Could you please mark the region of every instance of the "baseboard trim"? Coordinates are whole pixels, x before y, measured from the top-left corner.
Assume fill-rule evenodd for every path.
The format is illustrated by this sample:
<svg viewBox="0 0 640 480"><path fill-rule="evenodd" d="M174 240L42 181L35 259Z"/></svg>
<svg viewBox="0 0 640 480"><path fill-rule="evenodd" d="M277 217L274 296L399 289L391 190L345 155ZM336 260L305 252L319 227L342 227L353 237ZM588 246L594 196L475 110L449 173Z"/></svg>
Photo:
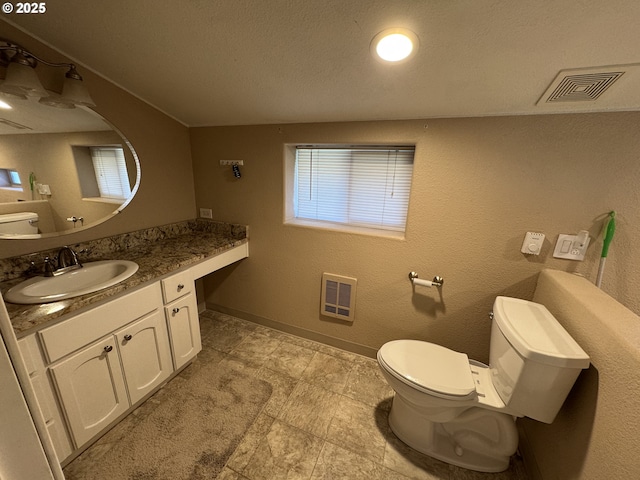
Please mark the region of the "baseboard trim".
<svg viewBox="0 0 640 480"><path fill-rule="evenodd" d="M355 343L302 328L286 324L260 316L253 314L207 302L205 308L229 315L280 331L286 333L294 335L310 340L354 353L371 358L376 358L377 350L371 347Z"/></svg>

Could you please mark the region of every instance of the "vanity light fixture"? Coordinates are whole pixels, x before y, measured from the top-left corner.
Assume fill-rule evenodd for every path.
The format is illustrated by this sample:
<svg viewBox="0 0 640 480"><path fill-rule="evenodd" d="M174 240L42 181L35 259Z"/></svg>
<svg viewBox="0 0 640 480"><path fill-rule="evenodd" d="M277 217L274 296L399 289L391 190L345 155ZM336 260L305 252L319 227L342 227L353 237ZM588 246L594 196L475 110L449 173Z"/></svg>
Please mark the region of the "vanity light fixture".
<svg viewBox="0 0 640 480"><path fill-rule="evenodd" d="M95 106L95 105L82 81L82 77L78 73L74 64L68 63L53 63L36 56L19 45L7 40L0 40L0 66L6 67L6 75L4 80L0 85L0 95L25 100L29 97L39 97L39 103L60 108L74 108L78 105L87 106ZM61 94L48 91L43 87L36 73L36 66L40 63L53 67L63 67L69 69L66 73Z"/></svg>
<svg viewBox="0 0 640 480"><path fill-rule="evenodd" d="M385 63L395 64L404 62L414 56L418 49L419 45L419 39L415 33L405 28L398 28L385 29L377 34L373 39L370 45L370 50L374 58Z"/></svg>

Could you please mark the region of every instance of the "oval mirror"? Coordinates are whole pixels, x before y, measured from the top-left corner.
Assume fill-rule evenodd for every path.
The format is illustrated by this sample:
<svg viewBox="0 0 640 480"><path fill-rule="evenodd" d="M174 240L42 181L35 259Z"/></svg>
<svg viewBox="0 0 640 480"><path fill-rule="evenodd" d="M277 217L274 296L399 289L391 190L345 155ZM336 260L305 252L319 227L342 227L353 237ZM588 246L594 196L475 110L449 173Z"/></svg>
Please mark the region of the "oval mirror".
<svg viewBox="0 0 640 480"><path fill-rule="evenodd" d="M140 168L138 158L129 142L106 120L90 108L81 106L71 109L62 109L44 105L33 99L23 100L0 97L0 239L38 238L70 233L102 223L123 209L131 200L137 189L140 178Z"/></svg>

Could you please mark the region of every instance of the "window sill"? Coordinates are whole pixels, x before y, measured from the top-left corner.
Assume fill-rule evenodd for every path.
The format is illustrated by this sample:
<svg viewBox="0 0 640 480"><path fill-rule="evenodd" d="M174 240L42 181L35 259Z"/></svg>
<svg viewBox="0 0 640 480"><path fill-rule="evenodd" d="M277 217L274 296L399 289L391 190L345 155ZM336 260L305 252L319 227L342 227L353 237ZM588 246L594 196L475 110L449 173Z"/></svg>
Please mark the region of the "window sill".
<svg viewBox="0 0 640 480"><path fill-rule="evenodd" d="M120 205L126 201L126 199L114 199L110 198L92 197L88 197L86 198L82 198L82 201L101 203L115 204Z"/></svg>
<svg viewBox="0 0 640 480"><path fill-rule="evenodd" d="M405 240L405 233L403 232L350 225L314 220L307 220L294 218L283 221L285 226L290 226L308 228L338 232L357 234L389 238L399 240Z"/></svg>

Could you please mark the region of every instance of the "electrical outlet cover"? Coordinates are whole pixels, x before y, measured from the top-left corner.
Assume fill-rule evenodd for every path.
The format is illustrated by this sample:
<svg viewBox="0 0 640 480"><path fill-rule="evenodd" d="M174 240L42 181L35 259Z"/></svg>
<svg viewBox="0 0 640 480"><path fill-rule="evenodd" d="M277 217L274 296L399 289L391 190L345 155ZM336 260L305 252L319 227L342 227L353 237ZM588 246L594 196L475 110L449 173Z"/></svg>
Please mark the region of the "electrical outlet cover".
<svg viewBox="0 0 640 480"><path fill-rule="evenodd" d="M202 208L200 208L200 216L201 218L205 218L212 219L212 209Z"/></svg>
<svg viewBox="0 0 640 480"><path fill-rule="evenodd" d="M557 242L554 250L553 257L558 258L579 261L583 261L584 259L587 248L590 242L590 237L587 237L585 242L581 249L574 246L578 235L559 234Z"/></svg>

